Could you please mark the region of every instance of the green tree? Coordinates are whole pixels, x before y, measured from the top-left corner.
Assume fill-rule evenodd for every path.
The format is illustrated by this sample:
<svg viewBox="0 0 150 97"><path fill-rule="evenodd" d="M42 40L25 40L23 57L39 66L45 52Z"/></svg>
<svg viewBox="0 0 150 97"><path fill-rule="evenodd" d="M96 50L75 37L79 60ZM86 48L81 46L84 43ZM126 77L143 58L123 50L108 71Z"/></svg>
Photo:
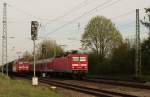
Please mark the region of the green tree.
<svg viewBox="0 0 150 97"><path fill-rule="evenodd" d="M147 15L148 19L147 22L144 16L144 21L141 20L142 25L143 25L147 28L149 29L149 38L150 36L150 8L145 8L145 12Z"/></svg>
<svg viewBox="0 0 150 97"><path fill-rule="evenodd" d="M62 50L61 46L57 45L55 41L53 40L45 40L41 42L41 44L40 42L38 46L37 53L38 59L43 59L48 58L55 57L63 55L63 48Z"/></svg>
<svg viewBox="0 0 150 97"><path fill-rule="evenodd" d="M85 28L84 34L82 36L82 40L81 40L83 47L84 47L88 49L88 48L95 52L101 56L105 57L111 54L112 49L118 47L122 42L122 37L118 30L117 30L115 26L111 21L112 20L107 19L103 16L95 16L97 17L93 17L90 21Z"/></svg>
<svg viewBox="0 0 150 97"><path fill-rule="evenodd" d="M142 61L142 68L143 68L142 72L145 73L149 73L150 75L150 70L149 72L150 68L150 38L149 38L143 42L141 46L141 53L142 57L140 58L142 58L141 63Z"/></svg>
<svg viewBox="0 0 150 97"><path fill-rule="evenodd" d="M113 52L111 59L111 64L113 68L112 67L112 71L113 73L126 74L134 74L134 70L135 56L135 50L134 48L130 48L130 44L128 43L122 43L119 47L114 49Z"/></svg>

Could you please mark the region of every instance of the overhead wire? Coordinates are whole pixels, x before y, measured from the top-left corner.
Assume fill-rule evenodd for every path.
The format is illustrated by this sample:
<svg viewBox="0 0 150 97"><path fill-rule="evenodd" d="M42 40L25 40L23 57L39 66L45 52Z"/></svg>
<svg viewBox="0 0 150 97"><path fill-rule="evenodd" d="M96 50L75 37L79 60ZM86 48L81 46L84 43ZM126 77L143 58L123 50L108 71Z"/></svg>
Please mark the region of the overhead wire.
<svg viewBox="0 0 150 97"><path fill-rule="evenodd" d="M80 3L76 6L72 8L72 9L65 13L49 21L51 21L51 22L59 20L60 18L64 18L65 17L73 12L74 12L80 9L81 8L86 6L87 5L81 6L81 5L86 3L88 0L84 0L84 1ZM93 2L93 1L92 0L92 2Z"/></svg>
<svg viewBox="0 0 150 97"><path fill-rule="evenodd" d="M131 10L122 14L119 15L114 17L110 17L110 19L116 19L124 17L132 14L135 13L135 9ZM19 21L7 21L10 23L26 23L26 21L23 21L25 22ZM28 22L30 23L30 21L27 21ZM32 14L32 16L33 16L33 15ZM57 18L58 18L58 17L57 16Z"/></svg>
<svg viewBox="0 0 150 97"><path fill-rule="evenodd" d="M59 27L47 34L45 35L48 36L50 34L54 33L59 30L68 25L69 24L70 24L75 21L90 13L94 11L94 10L107 4L111 2L112 1L114 0L108 0L106 1L105 2L100 4L94 8L84 13L78 17L74 19L73 20L66 23ZM112 4L110 4L105 7L110 6L122 0L115 0L117 1L110 3Z"/></svg>
<svg viewBox="0 0 150 97"><path fill-rule="evenodd" d="M17 8L9 4L8 3L9 7L12 7L17 10L30 16L35 18L39 20L43 20L42 19L38 17L26 12L23 10ZM67 13L70 13L78 7L80 7L81 4L89 0L85 0L78 5L69 11L65 14L62 15L57 17L54 19L52 20L55 20L59 18L64 17L68 14ZM120 15L116 17L111 17L114 19L122 16L125 17L123 16L128 15L132 13L134 11L132 10L128 12ZM10 21L10 23L14 23L16 21ZM117 0L119 1L121 0ZM96 8L98 8L97 6ZM27 22L29 22L28 20ZM115 3L115 2L114 1L114 3Z"/></svg>
<svg viewBox="0 0 150 97"><path fill-rule="evenodd" d="M118 18L127 16L132 14L135 13L135 9L131 10L127 12L114 17L110 17L110 19L117 19Z"/></svg>
<svg viewBox="0 0 150 97"><path fill-rule="evenodd" d="M115 0L117 1L112 0L113 1L115 2L108 3L108 6L106 3L106 7L104 4L104 8L102 5L102 8L99 6L97 6L94 10L97 12L102 10L108 7L110 7L115 4L121 1L122 0ZM100 7L101 9L99 9ZM92 12L91 14L93 14ZM111 1L111 0L110 0L110 1Z"/></svg>
<svg viewBox="0 0 150 97"><path fill-rule="evenodd" d="M128 25L133 24L137 21L134 20L132 21L131 21L125 24L119 25L116 27L120 27L118 28L123 27L124 27Z"/></svg>
<svg viewBox="0 0 150 97"><path fill-rule="evenodd" d="M12 5L8 3L7 2L8 7L12 8L18 11L31 17L35 17L34 18L41 21L42 19L43 21L43 19L36 16L23 10L19 8L15 7Z"/></svg>
<svg viewBox="0 0 150 97"><path fill-rule="evenodd" d="M123 17L133 13L133 10L115 17L112 17L112 19L120 18L121 17ZM20 10L21 12L26 14L39 20L44 20L40 18L29 13L28 13L27 12L23 11L22 10L18 9L17 10ZM80 17L76 18L75 19L69 22L69 24L73 22L76 20L80 19L82 17L85 16L86 14L88 14L88 12L84 13L83 16L82 15ZM64 25L58 28L52 32L55 32L67 25L68 25L68 23L64 24ZM52 20L55 21L55 19L57 20L57 19L65 17L65 16L68 16L64 14L64 15L61 16L59 17L57 17L55 19ZM131 24L131 23L125 24L125 25L128 25ZM132 23L136 21L132 21ZM124 26L124 25L121 25L121 26ZM120 0L118 0L119 2ZM83 0L86 1L86 0ZM12 7L12 6L11 6ZM99 8L99 7L98 8ZM16 9L16 8L15 8ZM97 8L96 8L97 9ZM95 10L95 9L94 9ZM92 12L92 11L91 12ZM90 12L89 13L90 13ZM85 15L84 14L85 14ZM120 26L119 26L120 27Z"/></svg>
<svg viewBox="0 0 150 97"><path fill-rule="evenodd" d="M38 17L26 12L25 11L15 7L7 3L9 6L10 7L11 7L21 12L33 17L37 19L42 19ZM114 19L119 17L123 17L132 13L133 13L134 10L132 10L128 12L115 17L111 17ZM75 10L75 8L80 7L81 4L89 0L85 0L78 5L69 11L68 13L72 11L73 10ZM116 0L116 2L113 2L111 5L114 3L118 2L119 1L121 0ZM65 16L66 16L66 14L62 15L58 17ZM97 6L95 9L98 8ZM57 16L56 18L58 18ZM110 5L109 4L109 6L110 6ZM106 6L105 5L105 7L106 7ZM86 14L86 13L85 12L85 14Z"/></svg>
<svg viewBox="0 0 150 97"><path fill-rule="evenodd" d="M49 21L57 21L58 19L60 19L60 18L64 18L65 16L69 15L70 13L75 12L77 10L85 6L81 6L83 4L86 3L88 0L84 0L83 2L80 3L78 5L71 9L71 10L68 11L69 11L63 14L63 15L61 15ZM7 4L10 7L22 13L23 13L31 17L34 17L36 19L42 21L42 20L47 20L42 18L40 18L19 8L15 7L14 6L8 3ZM92 1L93 2L93 1ZM86 6L86 5L85 5ZM48 21L48 20L47 21Z"/></svg>
<svg viewBox="0 0 150 97"><path fill-rule="evenodd" d="M66 16L71 13L81 8L86 6L88 3L86 5L83 6L81 6L82 4L86 3L88 0L85 0L67 12L67 13L64 14L55 18L52 21L54 21L60 19L60 18L64 18ZM46 20L38 17L39 17L35 16L33 14L27 12L21 9L13 6L13 5L11 5L11 4L7 3L8 7L12 8L31 17L34 17L35 19L42 21L42 20ZM16 23L15 21L8 21L9 23ZM43 24L42 26L44 26ZM26 21L29 22L29 21ZM93 2L93 1L92 1ZM17 22L18 23L18 22ZM41 23L41 22L40 23Z"/></svg>
<svg viewBox="0 0 150 97"><path fill-rule="evenodd" d="M115 18L120 17L126 15L127 15L132 12L134 12L132 11L134 10L130 11L124 14L120 15L116 17L112 17ZM23 12L24 13L25 13L29 15L38 19L39 19L39 18L32 15L24 11ZM59 29L65 26L66 24L62 26L59 28ZM15 8L16 9L22 12L22 11L22 10ZM66 14L62 15L63 17L67 15L64 15ZM93 9L95 9L99 8L97 7L95 8ZM86 1L88 0L84 0L84 2ZM116 2L111 3L114 4ZM10 4L8 5L12 7ZM73 22L72 20L70 23ZM79 6L81 3L78 5ZM121 0L117 0L119 1ZM72 10L74 10L73 8ZM71 11L70 10L70 12L71 12ZM59 16L59 18L60 18L60 17ZM79 18L80 18L80 17L79 16ZM67 22L67 24L68 24L68 23ZM57 30L56 29L56 31L57 31ZM55 32L55 31L54 30L54 32Z"/></svg>
<svg viewBox="0 0 150 97"><path fill-rule="evenodd" d="M84 13L84 14L80 16L65 24L59 27L53 31L51 32L53 33L67 25L73 22L78 19L79 19L89 13L98 8L100 7L98 6L93 9L89 11ZM19 11L21 11L21 12L33 17L39 20L39 19L42 20L42 19L33 15L22 10L12 6L13 5L8 4L9 6L14 8ZM123 17L132 13L133 13L133 10L132 10L128 12L120 15L116 17L111 17L114 19L119 17ZM72 11L71 10L75 10L75 8L80 7L81 4L87 1L88 0L84 0L84 1L79 4L79 5L69 11L68 12L68 13ZM112 5L121 0L115 0L117 1L110 3L112 4L106 5L108 6ZM67 14L62 14L64 15L59 16L59 18L67 16L65 15ZM58 17L54 18L56 19L57 18L58 20ZM111 0L109 0L109 1L110 1ZM105 3L104 2L104 4L105 4ZM105 7L106 7L106 6L105 5Z"/></svg>

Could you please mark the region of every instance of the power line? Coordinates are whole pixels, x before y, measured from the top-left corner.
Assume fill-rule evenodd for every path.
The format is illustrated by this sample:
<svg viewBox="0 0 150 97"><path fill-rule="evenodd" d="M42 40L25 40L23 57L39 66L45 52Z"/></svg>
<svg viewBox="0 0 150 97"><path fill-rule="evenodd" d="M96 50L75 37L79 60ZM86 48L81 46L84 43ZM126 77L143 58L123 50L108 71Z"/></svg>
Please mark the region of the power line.
<svg viewBox="0 0 150 97"><path fill-rule="evenodd" d="M114 17L109 17L112 19L116 19L122 17L129 16L127 15L135 14L135 9L131 10L127 12ZM144 9L145 8L142 8L138 10Z"/></svg>
<svg viewBox="0 0 150 97"><path fill-rule="evenodd" d="M77 10L78 10L83 7L87 5L82 6L80 6L88 1L89 0L84 0L84 1L80 3L76 6L67 12L62 15L59 16L49 21L56 21L61 18L63 18L69 14L71 14L71 13L76 11ZM93 2L93 1L92 0L92 2Z"/></svg>
<svg viewBox="0 0 150 97"><path fill-rule="evenodd" d="M22 13L35 18L38 20L43 20L43 19L33 15L32 14L25 11L19 8L15 7L12 5L8 4L8 7L12 8Z"/></svg>
<svg viewBox="0 0 150 97"><path fill-rule="evenodd" d="M122 0L115 0L117 1L111 0L113 1L115 1L109 4L108 2L108 5L105 6L100 9L97 9L100 7L96 7L95 10L98 11L99 11L106 8L107 7L109 7L119 2L120 1Z"/></svg>
<svg viewBox="0 0 150 97"><path fill-rule="evenodd" d="M124 15L128 15L133 12L133 10L129 11L130 12L125 13L115 17L112 18L118 18L118 17L123 17ZM117 1L113 2L111 4L107 5L108 6L115 4L117 2L121 0L117 0ZM30 15L30 16L34 17L33 15L27 13L28 15ZM62 28L69 23L64 24L64 26L62 26ZM74 20L73 21L70 21L70 23L69 24L72 23ZM96 9L100 7L96 7ZM84 3L86 0L84 0ZM85 14L88 14L88 13L85 13ZM38 17L35 17L38 18ZM81 17L83 17L81 16ZM80 3L81 4L81 3ZM106 7L106 6L105 6ZM21 10L20 10L21 11ZM26 12L25 12L26 13ZM89 12L90 13L90 12ZM80 17L79 17L80 18ZM75 19L76 20L76 19ZM61 28L60 28L61 29ZM55 32L55 31L54 32Z"/></svg>
<svg viewBox="0 0 150 97"><path fill-rule="evenodd" d="M131 10L127 12L114 17L110 17L110 19L116 19L124 17L135 13L135 9ZM13 21L9 20L8 23L30 23L30 21L23 21L25 22L19 21ZM60 19L58 18L62 18L66 16L68 15L66 14L64 14L65 16L62 15L55 18L55 19L50 20L50 21L54 21ZM35 16L31 15L29 15L33 17ZM88 1L86 0L83 2ZM140 10L143 9L142 7ZM60 16L64 16L62 17ZM43 20L45 20L44 18ZM73 9L72 8L72 10L73 10ZM71 10L70 9L70 11L71 11Z"/></svg>
<svg viewBox="0 0 150 97"><path fill-rule="evenodd" d="M111 19L117 19L118 18L127 16L132 14L135 13L135 9L131 10L127 12L114 17L111 17Z"/></svg>
<svg viewBox="0 0 150 97"><path fill-rule="evenodd" d="M97 6L89 11L88 11L84 13L78 17L67 23L66 23L63 25L57 28L46 35L47 37L50 33L51 34L61 29L67 25L70 24L75 21L90 13L97 9L98 8L103 6L111 2L113 0L107 0L107 1ZM110 4L104 7L110 6L122 0L115 0L117 1L113 2Z"/></svg>
<svg viewBox="0 0 150 97"><path fill-rule="evenodd" d="M135 19L134 21L129 22L125 24L119 25L116 27L123 27L128 25L133 24L135 23Z"/></svg>
<svg viewBox="0 0 150 97"><path fill-rule="evenodd" d="M86 3L88 0L85 0L67 12L65 14L61 15L49 21L55 21L66 16L69 14L83 7L84 7L84 6L81 6L83 3ZM14 7L13 5L10 4L8 4L8 6L22 13L26 14L27 15L36 18L37 20L45 20L45 19L40 18L19 8ZM86 6L86 5L85 6Z"/></svg>
<svg viewBox="0 0 150 97"><path fill-rule="evenodd" d="M53 22L54 20L58 20L59 18L62 18L68 15L69 13L71 13L76 10L77 8L80 9L81 8L80 6L82 3L84 3L89 0L85 0L75 7L66 13L66 14L63 14L63 15L59 16L52 20ZM44 20L36 16L32 15L32 14L28 13L23 10L21 10L22 9L17 8L9 4L8 4L8 6L13 8L27 15L29 15L29 16L33 17L39 20ZM121 15L116 17L113 17L113 18L116 18L121 16L126 15L131 12L127 12L127 13ZM118 0L114 2L108 6L112 5L113 4L121 0ZM15 21L12 21L8 23L17 23ZM94 8L97 9L98 7ZM78 8L79 6L80 8ZM83 7L83 6L82 6ZM131 11L132 12L132 11Z"/></svg>

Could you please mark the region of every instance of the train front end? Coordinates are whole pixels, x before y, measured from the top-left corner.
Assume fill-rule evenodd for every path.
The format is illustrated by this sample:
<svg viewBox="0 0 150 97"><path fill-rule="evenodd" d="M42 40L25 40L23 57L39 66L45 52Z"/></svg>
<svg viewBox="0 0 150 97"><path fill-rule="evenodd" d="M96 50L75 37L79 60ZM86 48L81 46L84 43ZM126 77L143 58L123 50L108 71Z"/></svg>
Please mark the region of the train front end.
<svg viewBox="0 0 150 97"><path fill-rule="evenodd" d="M73 73L77 74L81 74L86 75L84 74L88 73L88 55L84 54L74 54L72 55L71 56L71 66Z"/></svg>
<svg viewBox="0 0 150 97"><path fill-rule="evenodd" d="M16 71L22 73L29 72L29 68L30 64L27 62L23 61L20 61L16 62L16 68L17 66Z"/></svg>

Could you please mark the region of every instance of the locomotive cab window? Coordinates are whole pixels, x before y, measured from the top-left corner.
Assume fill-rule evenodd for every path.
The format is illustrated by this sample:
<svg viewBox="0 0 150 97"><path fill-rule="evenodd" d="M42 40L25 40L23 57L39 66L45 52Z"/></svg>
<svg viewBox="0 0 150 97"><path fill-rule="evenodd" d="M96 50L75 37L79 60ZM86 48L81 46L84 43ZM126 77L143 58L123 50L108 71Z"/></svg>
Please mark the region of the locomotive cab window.
<svg viewBox="0 0 150 97"><path fill-rule="evenodd" d="M80 57L80 61L86 61L86 57Z"/></svg>
<svg viewBox="0 0 150 97"><path fill-rule="evenodd" d="M73 61L79 61L79 57L72 57Z"/></svg>

